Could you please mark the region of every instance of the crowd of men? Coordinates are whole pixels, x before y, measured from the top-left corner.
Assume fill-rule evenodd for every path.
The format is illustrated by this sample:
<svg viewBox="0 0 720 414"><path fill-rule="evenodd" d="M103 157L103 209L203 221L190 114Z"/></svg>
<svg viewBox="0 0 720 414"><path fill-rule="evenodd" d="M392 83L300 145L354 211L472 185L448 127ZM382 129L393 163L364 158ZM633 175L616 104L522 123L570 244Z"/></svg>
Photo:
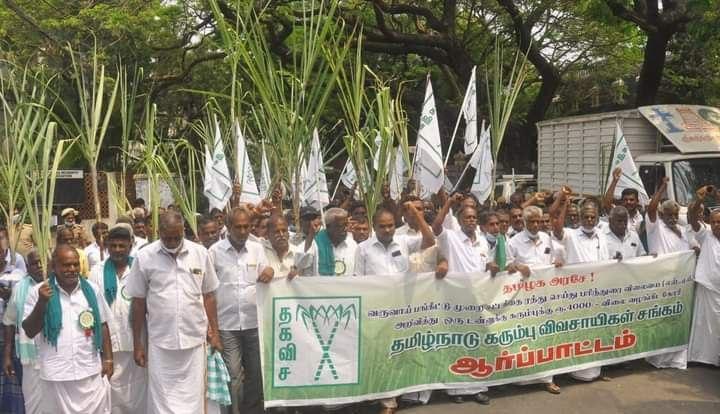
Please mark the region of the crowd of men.
<svg viewBox="0 0 720 414"><path fill-rule="evenodd" d="M142 201L114 224L94 223L91 239L75 221L76 210L63 210L63 223L56 228L56 242L48 270L43 268L27 225L15 224L20 242L11 251L6 228L0 232L0 295L4 333L3 373L0 383L2 411L20 413L186 413L221 412L220 405L207 396L209 354L219 351L229 374L230 406L221 410L232 414L264 412L255 286L282 277L389 275L433 271L438 278L452 277L454 272L519 273L532 279L534 267L630 259L645 254L660 255L694 248L698 253L694 317L689 350L647 358L655 367L684 369L690 360L720 366L720 210L705 216L704 202L707 196L720 200L719 192L710 186L701 187L688 209L687 226L679 225L679 205L664 199L666 178L643 210L636 190L626 188L618 201L611 197L621 172L617 171L604 199L575 197L567 186L554 193L539 192L526 199L523 191L493 206L481 205L472 194L440 192L427 201L414 196L411 182L399 201L391 200L388 190L369 222L365 203L354 199L352 190L344 192L322 212L303 206L296 224L277 192L256 206L237 202L225 212L216 209L198 218L196 241L181 214L170 205L153 223ZM430 401L430 390L377 401L380 413L396 412L399 404L421 404ZM443 390L451 401L489 404L485 386ZM592 381L602 377L601 367L570 373L577 381ZM539 384L550 393L559 394L561 389L550 376L520 385ZM350 407L308 407L305 412L352 409ZM150 237L156 227L158 239Z"/></svg>

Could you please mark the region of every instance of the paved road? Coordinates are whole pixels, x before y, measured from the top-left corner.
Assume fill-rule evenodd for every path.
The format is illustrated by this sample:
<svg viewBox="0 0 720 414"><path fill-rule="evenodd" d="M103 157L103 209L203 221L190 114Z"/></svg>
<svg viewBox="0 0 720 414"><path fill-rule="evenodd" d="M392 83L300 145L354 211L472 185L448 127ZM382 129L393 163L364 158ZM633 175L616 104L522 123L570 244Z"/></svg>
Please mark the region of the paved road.
<svg viewBox="0 0 720 414"><path fill-rule="evenodd" d="M609 382L599 381L587 384L576 382L564 375L557 378L558 385L562 386L562 393L558 395L551 395L538 386L506 386L491 388L488 394L492 399L490 406L482 406L473 402L455 404L448 401L443 396L435 397L429 405L404 409L399 412L405 414L463 414L467 413L518 414L528 413L537 414L559 414L570 413L593 414L631 413L670 414L694 413L709 414L720 413L720 369L697 365L691 366L687 371L673 370L658 370L642 361L638 361L627 367L604 368L604 374L613 379Z"/></svg>

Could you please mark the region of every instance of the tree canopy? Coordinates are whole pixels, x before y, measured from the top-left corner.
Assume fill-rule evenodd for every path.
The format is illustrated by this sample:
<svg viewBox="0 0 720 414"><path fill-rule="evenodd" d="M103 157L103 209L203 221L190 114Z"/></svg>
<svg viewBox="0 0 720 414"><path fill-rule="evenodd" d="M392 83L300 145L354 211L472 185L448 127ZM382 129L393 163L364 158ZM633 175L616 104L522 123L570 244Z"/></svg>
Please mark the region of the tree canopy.
<svg viewBox="0 0 720 414"><path fill-rule="evenodd" d="M430 73L434 83L442 133L447 147L472 67L478 65L479 117L487 117L487 98L484 93L486 63L498 37L506 49L526 53L533 70L521 93L501 158L527 168L535 159L535 122L552 117L632 107L654 103L684 103L717 105L720 100L720 0L351 0L339 2L347 36L361 32L364 64L396 90L402 87L404 104L410 120L409 136L413 138L422 101L425 76ZM0 59L46 67L68 86L60 91L70 99L74 93L69 48L88 55L95 47L111 73L119 62L128 67L142 67L145 75L139 90L158 107L158 122L170 137L192 135L192 121L203 117L203 109L209 95L222 103L229 97L232 72L213 12L207 0L130 0L60 1L1 0L0 5ZM303 6L312 8L313 2L293 0L248 1L220 0L217 4L225 23L233 27L248 4L263 10L262 29L279 63L292 58L292 51L302 34ZM120 145L122 131L120 114L113 114L99 167L117 168L112 148ZM323 120L330 128L335 122L332 110L340 106L330 104Z"/></svg>

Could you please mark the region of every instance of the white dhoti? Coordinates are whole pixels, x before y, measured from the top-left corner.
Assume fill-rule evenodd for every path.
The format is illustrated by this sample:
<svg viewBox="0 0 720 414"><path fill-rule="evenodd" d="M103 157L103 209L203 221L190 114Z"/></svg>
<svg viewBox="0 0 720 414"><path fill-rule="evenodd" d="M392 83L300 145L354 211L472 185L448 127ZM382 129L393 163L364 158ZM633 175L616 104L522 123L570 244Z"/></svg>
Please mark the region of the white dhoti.
<svg viewBox="0 0 720 414"><path fill-rule="evenodd" d="M447 395L452 396L468 396L486 392L488 391L488 387L484 386L473 386L468 388L452 389L447 389L446 391Z"/></svg>
<svg viewBox="0 0 720 414"><path fill-rule="evenodd" d="M114 352L114 373L110 381L111 388L112 408L112 414L135 414L144 412L147 405L147 370L137 365L134 361L133 352Z"/></svg>
<svg viewBox="0 0 720 414"><path fill-rule="evenodd" d="M43 405L42 409L45 414L71 413L94 414L111 414L111 405L110 386L107 379L98 374L84 379L72 381L52 381L40 380L42 392Z"/></svg>
<svg viewBox="0 0 720 414"><path fill-rule="evenodd" d="M432 394L432 390L424 390L426 391L415 392L404 394L400 397L403 401L407 401L412 403L416 403L426 405L429 401Z"/></svg>
<svg viewBox="0 0 720 414"><path fill-rule="evenodd" d="M43 398L43 393L40 387L41 386L39 372L39 368L32 365L23 365L22 378L22 387L24 402L25 412L29 414L42 412L41 410L41 406Z"/></svg>
<svg viewBox="0 0 720 414"><path fill-rule="evenodd" d="M688 355L689 360L713 365L720 366L720 293L709 289L700 284L696 284L694 313Z"/></svg>
<svg viewBox="0 0 720 414"><path fill-rule="evenodd" d="M568 374L575 379L581 381L589 382L594 380L601 376L601 367L596 367L575 371Z"/></svg>
<svg viewBox="0 0 720 414"><path fill-rule="evenodd" d="M687 368L687 359L688 354L687 350L681 350L683 351L678 351L666 353L646 358L646 361L652 365L657 368L670 368L683 369L683 370Z"/></svg>
<svg viewBox="0 0 720 414"><path fill-rule="evenodd" d="M188 349L178 350L169 350L157 347L150 344L147 356L148 366L148 375L147 414L195 414L204 412L205 405L206 359L206 351L203 345Z"/></svg>
<svg viewBox="0 0 720 414"><path fill-rule="evenodd" d="M553 383L554 377L552 376L546 376L548 377L544 377L533 380L524 381L520 381L514 384L517 385L524 386L528 385L539 384L549 384Z"/></svg>

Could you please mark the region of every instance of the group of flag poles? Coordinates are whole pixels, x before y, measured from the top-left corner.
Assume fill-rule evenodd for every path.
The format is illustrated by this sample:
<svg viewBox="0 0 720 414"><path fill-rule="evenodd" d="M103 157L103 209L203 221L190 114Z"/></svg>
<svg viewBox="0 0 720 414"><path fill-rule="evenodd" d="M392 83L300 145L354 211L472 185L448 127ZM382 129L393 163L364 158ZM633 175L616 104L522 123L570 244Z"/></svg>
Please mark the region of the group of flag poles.
<svg viewBox="0 0 720 414"><path fill-rule="evenodd" d="M486 128L483 120L478 137L476 70L474 66L450 142L447 153L443 159L440 131L432 85L428 75L416 142L415 152L411 169L406 165L402 147L397 146L395 157L386 157L390 161L395 160L388 168L390 192L391 198L398 200L404 187L406 171L418 184L417 195L424 199L444 187L449 192L455 192L470 166L476 170L470 191L482 202L491 196L494 182L494 161L492 156L490 126ZM271 194L271 174L264 142L261 143L261 157L260 180L257 184L239 122L235 121L233 128L236 142L235 151L235 180L241 187L240 201L256 204ZM212 148L205 146L204 194L209 200L210 208L224 209L232 195L233 184L223 150L220 124L215 117L215 131ZM314 129L308 161L301 161L300 184L293 182L300 195L301 205L309 205L321 211L330 201L318 130ZM641 204L647 203L648 197L643 187L621 127L619 120L616 125L613 150L609 167L608 187L612 179L612 171L619 166L624 171L615 190L617 197L624 188L635 188L639 191ZM454 185L446 178L445 171L460 124L463 119L465 124L464 139L464 152L470 159ZM356 187L357 173L349 156L332 194L334 199L341 182L349 189ZM373 157L373 167L377 172L381 157L377 136Z"/></svg>

